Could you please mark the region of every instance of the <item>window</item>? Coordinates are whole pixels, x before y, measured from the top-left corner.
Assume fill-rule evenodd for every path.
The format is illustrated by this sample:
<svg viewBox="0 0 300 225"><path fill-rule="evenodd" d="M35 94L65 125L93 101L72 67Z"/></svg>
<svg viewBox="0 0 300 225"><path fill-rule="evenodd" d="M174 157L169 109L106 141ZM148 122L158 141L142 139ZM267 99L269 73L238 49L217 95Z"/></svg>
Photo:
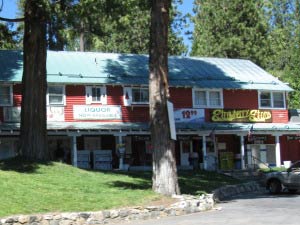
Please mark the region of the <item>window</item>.
<svg viewBox="0 0 300 225"><path fill-rule="evenodd" d="M263 108L285 108L285 97L284 92L266 92L264 91L259 93L259 97L260 107Z"/></svg>
<svg viewBox="0 0 300 225"><path fill-rule="evenodd" d="M101 88L99 87L92 87L92 102L101 102Z"/></svg>
<svg viewBox="0 0 300 225"><path fill-rule="evenodd" d="M132 102L138 104L148 104L149 102L149 93L148 88L132 88Z"/></svg>
<svg viewBox="0 0 300 225"><path fill-rule="evenodd" d="M194 107L216 108L224 107L223 106L223 102L222 98L223 98L221 90L208 90L194 89L193 92L193 103Z"/></svg>
<svg viewBox="0 0 300 225"><path fill-rule="evenodd" d="M106 87L104 86L86 86L86 104L100 103L104 105L106 105L107 104L107 100Z"/></svg>
<svg viewBox="0 0 300 225"><path fill-rule="evenodd" d="M0 88L0 105L3 106L11 106L12 104L12 87L9 85L1 85Z"/></svg>
<svg viewBox="0 0 300 225"><path fill-rule="evenodd" d="M48 105L64 105L65 103L65 91L64 86L49 86L48 88L48 92L47 97L48 95L47 102L48 100Z"/></svg>

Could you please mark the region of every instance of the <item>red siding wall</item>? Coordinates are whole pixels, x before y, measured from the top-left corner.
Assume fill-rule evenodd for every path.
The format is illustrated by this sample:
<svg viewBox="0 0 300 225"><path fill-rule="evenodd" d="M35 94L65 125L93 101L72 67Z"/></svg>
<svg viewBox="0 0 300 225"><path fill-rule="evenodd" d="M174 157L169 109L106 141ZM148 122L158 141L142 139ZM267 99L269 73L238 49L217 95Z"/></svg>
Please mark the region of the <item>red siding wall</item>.
<svg viewBox="0 0 300 225"><path fill-rule="evenodd" d="M170 93L171 101L174 105L174 108L191 108L193 107L192 98L192 89L190 88L170 88Z"/></svg>
<svg viewBox="0 0 300 225"><path fill-rule="evenodd" d="M147 122L149 119L149 105L133 105L127 107L123 106L123 88L120 86L107 86L107 105L122 105L122 113L123 119L118 121L129 122ZM241 90L223 90L224 108L227 109L258 109L258 98L257 91ZM66 90L65 121L70 122L74 121L73 116L73 105L85 105L85 85L67 85ZM192 88L179 88L171 87L170 90L171 100L174 104L174 108L193 108L192 93ZM288 110L272 110L273 123L288 123ZM15 84L13 87L13 106L21 106L21 84ZM209 113L209 109L205 109L206 121L209 121L210 116ZM3 110L0 106L0 120L3 121ZM103 122L103 120L98 120L94 122Z"/></svg>
<svg viewBox="0 0 300 225"><path fill-rule="evenodd" d="M253 90L224 90L223 92L224 108L231 109L257 109L258 107L258 96L257 91Z"/></svg>
<svg viewBox="0 0 300 225"><path fill-rule="evenodd" d="M288 141L287 136L283 136L281 137L280 138L281 158L282 161L290 161L294 162L300 160L300 140L289 140Z"/></svg>
<svg viewBox="0 0 300 225"><path fill-rule="evenodd" d="M13 85L13 105L16 106L21 106L22 96L22 91L21 84L17 84Z"/></svg>
<svg viewBox="0 0 300 225"><path fill-rule="evenodd" d="M107 86L107 104L110 105L123 105L123 88L120 86Z"/></svg>
<svg viewBox="0 0 300 225"><path fill-rule="evenodd" d="M85 105L85 86L66 86L66 98L65 117L65 121L70 122L70 121L74 121L73 118L73 105Z"/></svg>
<svg viewBox="0 0 300 225"><path fill-rule="evenodd" d="M123 122L148 122L149 120L149 107L147 106L131 106L125 107L123 106L122 108Z"/></svg>
<svg viewBox="0 0 300 225"><path fill-rule="evenodd" d="M122 114L123 120L112 120L115 122L147 122L149 119L149 109L148 105L144 106L136 105L129 106L127 107L123 106L123 90L121 86L107 86L107 105L122 105ZM81 120L73 120L73 105L86 105L85 92L85 86L79 86L71 85L73 86L68 85L66 88L66 98L65 117L65 121L71 122L78 121L83 121ZM107 120L83 120L86 122L107 122Z"/></svg>
<svg viewBox="0 0 300 225"><path fill-rule="evenodd" d="M288 111L286 110L272 110L272 122L275 123L287 123L289 119L288 116Z"/></svg>

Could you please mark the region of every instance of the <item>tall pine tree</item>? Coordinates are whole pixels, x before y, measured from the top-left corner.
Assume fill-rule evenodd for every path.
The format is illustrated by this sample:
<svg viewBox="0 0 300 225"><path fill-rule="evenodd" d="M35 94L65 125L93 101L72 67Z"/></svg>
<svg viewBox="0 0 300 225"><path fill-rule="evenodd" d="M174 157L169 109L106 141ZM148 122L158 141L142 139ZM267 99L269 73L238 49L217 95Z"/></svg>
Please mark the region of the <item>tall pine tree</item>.
<svg viewBox="0 0 300 225"><path fill-rule="evenodd" d="M245 58L250 59L256 63L264 66L266 64L265 59L269 51L268 38L267 39L268 29L268 24L264 9L264 1L250 0L245 1L237 0L195 0L195 12L196 14L194 18L195 27L193 35L193 42L191 55L196 56L207 56L233 58Z"/></svg>
<svg viewBox="0 0 300 225"><path fill-rule="evenodd" d="M168 38L169 16L169 12L171 0L152 0L150 36L149 61L149 100L150 122L151 140L153 148L152 160L153 171L153 175L152 179L153 183L153 190L158 193L169 196L180 193L178 182L175 155L175 145L171 137L167 107L167 102L169 98L168 73Z"/></svg>
<svg viewBox="0 0 300 225"><path fill-rule="evenodd" d="M289 60L285 63L282 78L296 91L289 93L289 108L295 108L300 109L300 101L299 103L300 95L300 0L294 0L291 9L293 10L288 13L292 12L291 19L292 20L291 29L289 35L289 43L287 51L288 56Z"/></svg>
<svg viewBox="0 0 300 225"><path fill-rule="evenodd" d="M47 56L46 49L46 26L48 17L48 0L26 0L25 5L25 19L24 42L23 66L22 89L21 127L20 132L20 146L22 155L27 158L35 160L49 160L50 156L47 143L46 110L46 92L47 88L46 73L46 60Z"/></svg>

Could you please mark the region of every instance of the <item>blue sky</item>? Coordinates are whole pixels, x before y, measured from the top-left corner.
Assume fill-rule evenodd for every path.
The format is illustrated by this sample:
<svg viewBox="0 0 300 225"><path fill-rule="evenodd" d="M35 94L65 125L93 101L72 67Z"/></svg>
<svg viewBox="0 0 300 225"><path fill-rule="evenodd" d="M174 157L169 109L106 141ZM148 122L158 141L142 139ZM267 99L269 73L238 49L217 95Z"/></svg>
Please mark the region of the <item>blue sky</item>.
<svg viewBox="0 0 300 225"><path fill-rule="evenodd" d="M3 6L2 12L0 12L0 16L3 17L11 18L15 18L17 13L17 0L3 0L4 5ZM180 7L179 5L179 10L184 14L188 13L192 13L193 3L194 0L183 0L183 3ZM191 42L186 35L182 34L184 41L184 42L189 48L190 50L191 46ZM193 28L193 24L190 24L190 27L187 29L192 30ZM0 2L1 4L1 0Z"/></svg>

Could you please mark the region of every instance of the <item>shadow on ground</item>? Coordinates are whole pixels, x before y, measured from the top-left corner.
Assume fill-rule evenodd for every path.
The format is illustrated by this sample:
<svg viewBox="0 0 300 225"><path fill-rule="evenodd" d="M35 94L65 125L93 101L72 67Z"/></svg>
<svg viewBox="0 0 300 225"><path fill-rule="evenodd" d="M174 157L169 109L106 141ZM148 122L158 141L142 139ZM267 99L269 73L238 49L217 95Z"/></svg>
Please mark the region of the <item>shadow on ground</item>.
<svg viewBox="0 0 300 225"><path fill-rule="evenodd" d="M21 157L17 157L15 158L9 159L0 161L0 170L7 171L13 171L21 173L35 173L37 169L38 169L40 165L52 165L52 162L50 161L35 161L29 160Z"/></svg>

